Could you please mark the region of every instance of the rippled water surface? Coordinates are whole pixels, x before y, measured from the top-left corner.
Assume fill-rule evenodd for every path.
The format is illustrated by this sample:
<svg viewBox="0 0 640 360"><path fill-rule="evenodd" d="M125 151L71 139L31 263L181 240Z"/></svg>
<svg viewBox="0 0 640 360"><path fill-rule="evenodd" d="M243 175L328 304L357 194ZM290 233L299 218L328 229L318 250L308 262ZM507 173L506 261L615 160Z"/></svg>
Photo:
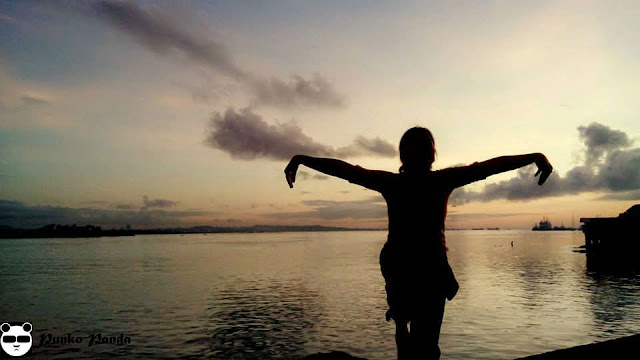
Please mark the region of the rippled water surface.
<svg viewBox="0 0 640 360"><path fill-rule="evenodd" d="M395 358L394 325L384 320L386 308L383 277L379 273L378 256L387 233L374 231L258 234L153 235L122 238L1 240L0 321L30 321L33 325L33 354L48 358L106 358L116 355L139 358L296 359L311 353L339 350L371 359ZM440 342L444 359L507 359L640 332L640 277L635 274L615 274L587 271L585 255L572 251L584 241L579 232L479 231L449 231L448 235L449 258L461 286L458 296L447 304ZM89 344L89 336L100 333L104 337L129 337L130 344ZM48 333L54 337L82 337L82 343L39 344Z"/></svg>

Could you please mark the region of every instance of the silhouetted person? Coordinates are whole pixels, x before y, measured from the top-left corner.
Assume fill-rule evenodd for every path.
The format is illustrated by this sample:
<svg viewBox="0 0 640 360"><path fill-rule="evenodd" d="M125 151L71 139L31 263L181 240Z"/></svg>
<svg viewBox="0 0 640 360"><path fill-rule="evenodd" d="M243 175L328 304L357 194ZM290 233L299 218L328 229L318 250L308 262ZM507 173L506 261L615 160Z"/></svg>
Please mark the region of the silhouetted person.
<svg viewBox="0 0 640 360"><path fill-rule="evenodd" d="M415 127L405 132L399 146L401 165L398 173L376 170L370 170L335 159L319 158L301 155L295 155L285 169L285 176L291 188L295 180L297 168L301 164L326 174L338 177L381 193L386 200L388 212L388 238L380 254L381 271L384 277L389 309L386 314L387 320L394 319L396 324L396 338L398 359L438 359L440 355L438 342L444 310L445 298L452 299L458 290L458 284L448 263L445 242L445 221L449 196L455 188L483 179L488 176L519 168L534 163L538 166L539 186L544 183L553 169L542 153L499 157L470 165L432 171L431 166L435 159L435 143L431 133L427 128Z"/></svg>

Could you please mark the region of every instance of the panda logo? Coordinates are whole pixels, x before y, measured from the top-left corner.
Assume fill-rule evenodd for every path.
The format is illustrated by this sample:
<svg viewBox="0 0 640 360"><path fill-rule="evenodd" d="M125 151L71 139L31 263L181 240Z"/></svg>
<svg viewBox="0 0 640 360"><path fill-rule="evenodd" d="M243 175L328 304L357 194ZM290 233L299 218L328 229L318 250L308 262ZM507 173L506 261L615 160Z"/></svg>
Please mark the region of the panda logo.
<svg viewBox="0 0 640 360"><path fill-rule="evenodd" d="M21 356L27 353L30 349L32 345L32 335L31 337L32 325L28 322L26 322L21 325L11 325L8 323L3 323L0 327L2 332L1 341L2 348L9 356Z"/></svg>

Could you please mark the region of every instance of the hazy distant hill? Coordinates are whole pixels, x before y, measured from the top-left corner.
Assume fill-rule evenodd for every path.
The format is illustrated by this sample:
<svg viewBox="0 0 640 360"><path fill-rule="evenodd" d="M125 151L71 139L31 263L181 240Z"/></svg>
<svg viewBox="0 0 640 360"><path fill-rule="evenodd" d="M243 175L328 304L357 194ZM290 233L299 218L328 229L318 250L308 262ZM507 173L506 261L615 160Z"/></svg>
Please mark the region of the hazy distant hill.
<svg viewBox="0 0 640 360"><path fill-rule="evenodd" d="M255 226L235 227L199 226L187 228L162 228L156 229L134 230L133 231L138 234L179 233L252 233L275 232L298 232L321 231L355 231L378 230L380 229L355 228L331 227L316 225L291 226L285 225L253 225Z"/></svg>
<svg viewBox="0 0 640 360"><path fill-rule="evenodd" d="M379 230L379 229L329 227L318 225L292 226L282 225L259 225L239 227L198 226L186 228L167 228L128 230L121 229L103 230L100 226L88 225L84 226L51 224L42 227L38 229L25 229L15 228L5 225L0 225L0 238L53 238L92 237L119 236L132 236L136 234L183 234L206 233L259 233L282 232L303 232L326 231L356 231Z"/></svg>

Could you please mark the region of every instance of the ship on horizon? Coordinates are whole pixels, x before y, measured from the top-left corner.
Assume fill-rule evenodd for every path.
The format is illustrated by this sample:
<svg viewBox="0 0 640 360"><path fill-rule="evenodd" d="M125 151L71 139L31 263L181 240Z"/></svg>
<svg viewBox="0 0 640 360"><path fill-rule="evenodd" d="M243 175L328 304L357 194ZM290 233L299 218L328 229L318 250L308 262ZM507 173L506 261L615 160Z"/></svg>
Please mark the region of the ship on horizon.
<svg viewBox="0 0 640 360"><path fill-rule="evenodd" d="M553 226L547 217L545 217L538 223L540 224L532 226L532 231L572 231L579 230L578 228L572 227L565 227L564 225L558 226Z"/></svg>

